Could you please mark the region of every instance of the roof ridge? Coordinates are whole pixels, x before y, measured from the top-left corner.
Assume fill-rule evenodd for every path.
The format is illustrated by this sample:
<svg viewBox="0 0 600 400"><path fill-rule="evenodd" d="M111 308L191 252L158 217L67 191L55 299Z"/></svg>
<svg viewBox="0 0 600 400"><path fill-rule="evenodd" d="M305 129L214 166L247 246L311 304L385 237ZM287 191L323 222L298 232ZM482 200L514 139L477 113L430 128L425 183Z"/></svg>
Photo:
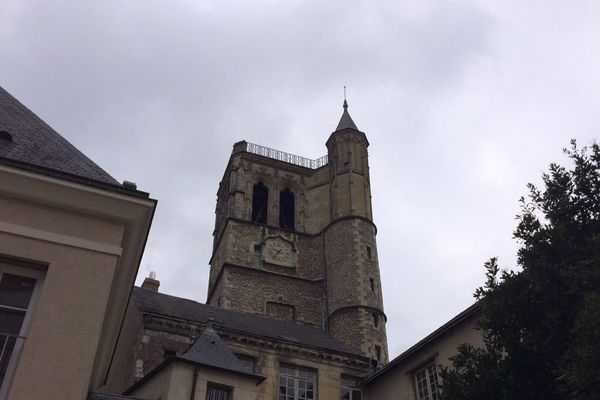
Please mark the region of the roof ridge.
<svg viewBox="0 0 600 400"><path fill-rule="evenodd" d="M75 174L93 180L116 185L120 185L118 181L76 147L35 113L6 90L0 86L0 100L0 104L9 108L9 112L1 115L6 118L0 121L15 128L13 132L9 131L13 136L13 142L18 144L22 147L19 152L5 154L0 154L0 156L59 171ZM46 140L50 138L54 141L55 151L45 152L45 145L52 144ZM51 159L61 152L65 153L61 159ZM69 161L75 164L82 165L69 165Z"/></svg>
<svg viewBox="0 0 600 400"><path fill-rule="evenodd" d="M280 320L253 313L227 309L167 294L152 291L134 286L132 302L141 312L169 318L203 324L212 316L215 320L215 324L220 330L267 337L277 340L283 340L296 344L349 354L353 354L343 343L336 339L321 327L288 320Z"/></svg>

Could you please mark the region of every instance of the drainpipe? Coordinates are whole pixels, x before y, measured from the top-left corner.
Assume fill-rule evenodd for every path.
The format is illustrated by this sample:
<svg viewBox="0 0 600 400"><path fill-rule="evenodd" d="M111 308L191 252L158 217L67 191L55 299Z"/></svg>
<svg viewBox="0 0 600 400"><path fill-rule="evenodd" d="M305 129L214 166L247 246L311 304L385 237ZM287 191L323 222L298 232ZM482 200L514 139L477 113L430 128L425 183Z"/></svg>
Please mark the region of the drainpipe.
<svg viewBox="0 0 600 400"><path fill-rule="evenodd" d="M193 377L192 387L191 389L190 400L194 400L195 399L196 381L197 383L198 374L198 370L196 366L194 366Z"/></svg>

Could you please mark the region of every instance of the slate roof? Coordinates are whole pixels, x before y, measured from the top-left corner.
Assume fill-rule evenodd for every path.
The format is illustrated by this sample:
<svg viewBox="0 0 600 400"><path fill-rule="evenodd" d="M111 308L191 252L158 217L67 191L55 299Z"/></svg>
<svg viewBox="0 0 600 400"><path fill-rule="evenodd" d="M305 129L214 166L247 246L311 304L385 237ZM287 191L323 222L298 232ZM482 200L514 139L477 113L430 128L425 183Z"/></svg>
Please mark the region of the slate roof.
<svg viewBox="0 0 600 400"><path fill-rule="evenodd" d="M351 129L359 131L358 130L358 129L348 112L348 104L346 100L344 100L343 106L344 110L341 118L335 131L339 131L345 129Z"/></svg>
<svg viewBox="0 0 600 400"><path fill-rule="evenodd" d="M177 358L179 358L204 365L240 373L247 374L253 372L247 370L242 362L231 351L214 329L212 323L208 323L201 335L192 345L187 351Z"/></svg>
<svg viewBox="0 0 600 400"><path fill-rule="evenodd" d="M280 341L285 341L301 345L319 348L332 351L352 354L349 349L326 332L319 328L287 321L276 320L259 315L228 310L204 304L191 300L155 292L138 287L134 287L132 298L133 304L142 312L196 322L206 323L209 317L213 318L215 327L269 338Z"/></svg>
<svg viewBox="0 0 600 400"><path fill-rule="evenodd" d="M112 185L121 185L116 180L71 144L52 128L6 91L0 87L0 131L7 131L12 137L12 141L0 138L0 163L9 164L9 161L31 165L72 175L89 180Z"/></svg>

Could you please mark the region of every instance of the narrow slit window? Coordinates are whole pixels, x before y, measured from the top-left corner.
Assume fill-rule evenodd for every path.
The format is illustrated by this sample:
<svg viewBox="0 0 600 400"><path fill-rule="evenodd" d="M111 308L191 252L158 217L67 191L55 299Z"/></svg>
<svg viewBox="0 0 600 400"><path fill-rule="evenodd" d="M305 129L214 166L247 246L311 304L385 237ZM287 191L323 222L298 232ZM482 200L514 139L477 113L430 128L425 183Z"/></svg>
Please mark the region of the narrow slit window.
<svg viewBox="0 0 600 400"><path fill-rule="evenodd" d="M267 223L268 194L268 189L263 182L259 182L254 185L253 191L252 210L252 222L263 224Z"/></svg>
<svg viewBox="0 0 600 400"><path fill-rule="evenodd" d="M287 188L280 192L280 208L279 223L280 227L287 229L294 229L294 194Z"/></svg>
<svg viewBox="0 0 600 400"><path fill-rule="evenodd" d="M373 323L373 324L376 329L379 325L379 315L376 313L372 313Z"/></svg>
<svg viewBox="0 0 600 400"><path fill-rule="evenodd" d="M371 292L375 293L375 282L374 278L369 278L369 280L370 288Z"/></svg>
<svg viewBox="0 0 600 400"><path fill-rule="evenodd" d="M370 246L366 246L367 256L368 259L371 260L372 260L372 250Z"/></svg>
<svg viewBox="0 0 600 400"><path fill-rule="evenodd" d="M382 361L381 360L381 347L377 345L375 345L375 357L378 362Z"/></svg>

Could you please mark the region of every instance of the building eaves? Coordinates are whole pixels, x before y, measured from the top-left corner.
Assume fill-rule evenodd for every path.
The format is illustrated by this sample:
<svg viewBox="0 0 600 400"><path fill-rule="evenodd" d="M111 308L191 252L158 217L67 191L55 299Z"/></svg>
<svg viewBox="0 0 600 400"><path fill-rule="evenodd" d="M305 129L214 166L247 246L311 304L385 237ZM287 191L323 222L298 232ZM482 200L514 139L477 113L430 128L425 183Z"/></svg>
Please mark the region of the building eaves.
<svg viewBox="0 0 600 400"><path fill-rule="evenodd" d="M381 369L369 376L362 382L362 386L365 386L373 382L403 361L435 340L451 329L480 311L480 307L479 303L475 303L460 313L420 341L392 360Z"/></svg>
<svg viewBox="0 0 600 400"><path fill-rule="evenodd" d="M353 354L347 347L320 328L288 321L277 320L260 315L229 310L204 304L191 300L154 292L134 286L132 301L138 310L144 313L193 322L205 324L210 317L214 318L215 328L220 331L225 330L232 332L244 333L267 338L277 341L282 341L298 345L321 349L349 355Z"/></svg>
<svg viewBox="0 0 600 400"><path fill-rule="evenodd" d="M147 193L123 186L105 171L75 147L34 113L0 86L0 132L4 134L0 140L0 164L26 170L74 182L80 183L139 197L148 197Z"/></svg>
<svg viewBox="0 0 600 400"><path fill-rule="evenodd" d="M140 400L142 399L127 396L119 395L108 394L98 393L90 393L88 400Z"/></svg>
<svg viewBox="0 0 600 400"><path fill-rule="evenodd" d="M197 366L204 367L247 377L256 380L257 385L266 379L264 376L251 373L244 371L238 371L206 364L201 362L194 361L178 356L174 356L168 358L148 373L126 390L124 391L123 395L126 396L134 392L143 385L163 370L173 363L180 362L191 364ZM129 397L122 397L125 399L129 399ZM109 398L108 400L113 400Z"/></svg>

